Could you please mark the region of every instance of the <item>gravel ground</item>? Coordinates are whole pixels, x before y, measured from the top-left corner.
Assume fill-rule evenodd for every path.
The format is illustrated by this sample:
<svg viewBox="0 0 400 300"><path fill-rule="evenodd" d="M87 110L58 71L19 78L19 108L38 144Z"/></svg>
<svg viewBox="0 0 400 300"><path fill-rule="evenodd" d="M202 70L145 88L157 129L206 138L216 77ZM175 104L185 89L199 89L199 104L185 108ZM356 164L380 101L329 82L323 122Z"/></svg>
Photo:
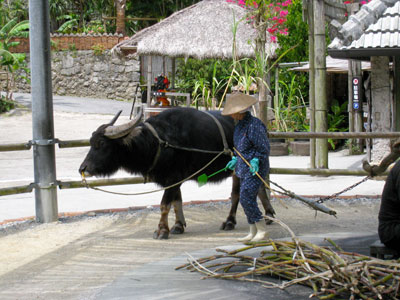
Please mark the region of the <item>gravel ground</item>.
<svg viewBox="0 0 400 300"><path fill-rule="evenodd" d="M229 202L215 202L198 205L185 205L184 210L188 226L184 235L171 235L169 240L153 240L152 235L159 221L159 209L155 208L91 216L85 215L63 218L57 222L48 224L38 224L31 221L20 222L4 225L0 229L0 299L94 299L99 292L124 273L149 263L164 260L188 252L226 245L237 244L236 239L247 233L248 228L241 208L238 212L238 224L235 230L227 232L219 230L220 225L227 215L229 208ZM348 232L370 234L376 234L379 205L379 198L333 199L325 204L337 211L337 218L317 213L295 200L284 200L287 209L277 200L272 201L277 213L277 217L287 224L298 236L323 235L327 237L332 233ZM281 238L290 236L278 223L269 226L271 239Z"/></svg>

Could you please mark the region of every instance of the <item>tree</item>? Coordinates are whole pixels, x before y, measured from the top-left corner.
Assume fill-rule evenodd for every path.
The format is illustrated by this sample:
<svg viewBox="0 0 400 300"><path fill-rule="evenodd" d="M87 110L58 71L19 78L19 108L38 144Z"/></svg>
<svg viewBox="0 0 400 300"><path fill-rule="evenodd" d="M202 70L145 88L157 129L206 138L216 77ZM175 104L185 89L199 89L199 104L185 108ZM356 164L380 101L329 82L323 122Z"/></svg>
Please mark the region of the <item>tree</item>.
<svg viewBox="0 0 400 300"><path fill-rule="evenodd" d="M10 48L18 45L19 42L11 40L15 37L28 37L29 21L27 20L19 22L17 17L16 17L0 28L0 66L6 68L11 75L11 80L7 81L6 92L6 100L8 100L12 93L12 85L14 81L14 71L20 68L25 59L25 54L17 53L11 53Z"/></svg>
<svg viewBox="0 0 400 300"><path fill-rule="evenodd" d="M260 104L259 118L266 124L267 118L268 96L271 92L268 86L268 73L270 59L267 55L265 45L269 38L268 42L277 42L277 34L287 35L288 31L285 25L287 20L286 17L288 14L287 7L292 4L291 0L280 2L264 0L226 0L229 2L234 2L248 10L248 19L253 25L256 30L257 34L255 41L256 63L258 71L257 78L257 82Z"/></svg>
<svg viewBox="0 0 400 300"><path fill-rule="evenodd" d="M125 35L125 16L126 4L126 0L115 0L116 8L116 33L120 34Z"/></svg>

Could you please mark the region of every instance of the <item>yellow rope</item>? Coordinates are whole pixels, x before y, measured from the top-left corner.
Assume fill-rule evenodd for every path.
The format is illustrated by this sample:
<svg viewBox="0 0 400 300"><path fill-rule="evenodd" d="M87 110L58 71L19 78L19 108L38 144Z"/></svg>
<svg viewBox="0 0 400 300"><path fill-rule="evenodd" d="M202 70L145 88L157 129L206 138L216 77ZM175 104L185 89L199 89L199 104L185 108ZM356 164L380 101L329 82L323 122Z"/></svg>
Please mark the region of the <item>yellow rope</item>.
<svg viewBox="0 0 400 300"><path fill-rule="evenodd" d="M107 193L119 195L124 195L128 196L135 195L140 195L153 193L158 192L174 187L183 183L201 172L214 162L219 156L225 153L225 151L221 151L221 152L217 154L214 158L203 167L197 171L186 178L180 181L169 186L165 187L155 190L143 192L133 193L124 193L108 191L100 188L90 186L85 177L84 172L81 173L82 181L84 185L88 188L89 188Z"/></svg>
<svg viewBox="0 0 400 300"><path fill-rule="evenodd" d="M257 176L271 192L273 196L279 200L282 205L286 208L288 208L278 196L277 198L277 194L274 191L274 190L270 188L270 186L262 177L258 172L255 172L255 173ZM233 149L244 162L251 168L252 168L251 164L247 161L239 151L234 147L233 148Z"/></svg>

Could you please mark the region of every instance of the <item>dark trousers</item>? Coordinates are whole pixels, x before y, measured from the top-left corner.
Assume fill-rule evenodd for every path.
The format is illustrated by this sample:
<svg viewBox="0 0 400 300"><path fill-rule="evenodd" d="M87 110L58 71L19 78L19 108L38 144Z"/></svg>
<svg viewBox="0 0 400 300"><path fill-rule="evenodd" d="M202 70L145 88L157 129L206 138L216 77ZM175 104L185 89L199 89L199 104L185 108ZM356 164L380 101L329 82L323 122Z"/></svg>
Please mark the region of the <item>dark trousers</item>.
<svg viewBox="0 0 400 300"><path fill-rule="evenodd" d="M240 202L243 208L247 218L249 224L253 224L259 221L263 218L261 212L258 207L257 201L257 197L258 191L262 183L260 179L256 176L247 176L249 177L240 178Z"/></svg>
<svg viewBox="0 0 400 300"><path fill-rule="evenodd" d="M400 224L395 223L391 222L386 222L388 223L380 223L379 225L379 229L378 231L381 242L387 246L388 247L400 251Z"/></svg>

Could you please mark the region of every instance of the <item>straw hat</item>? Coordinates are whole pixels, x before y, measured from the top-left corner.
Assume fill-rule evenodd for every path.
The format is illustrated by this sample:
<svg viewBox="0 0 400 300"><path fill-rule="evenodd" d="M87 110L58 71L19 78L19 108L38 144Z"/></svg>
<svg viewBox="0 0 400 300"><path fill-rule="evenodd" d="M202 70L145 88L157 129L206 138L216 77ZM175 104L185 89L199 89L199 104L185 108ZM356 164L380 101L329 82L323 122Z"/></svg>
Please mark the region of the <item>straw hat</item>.
<svg viewBox="0 0 400 300"><path fill-rule="evenodd" d="M227 98L225 106L221 114L224 115L229 115L241 112L247 109L259 101L257 99L251 96L238 92L233 94L232 94L228 97Z"/></svg>

